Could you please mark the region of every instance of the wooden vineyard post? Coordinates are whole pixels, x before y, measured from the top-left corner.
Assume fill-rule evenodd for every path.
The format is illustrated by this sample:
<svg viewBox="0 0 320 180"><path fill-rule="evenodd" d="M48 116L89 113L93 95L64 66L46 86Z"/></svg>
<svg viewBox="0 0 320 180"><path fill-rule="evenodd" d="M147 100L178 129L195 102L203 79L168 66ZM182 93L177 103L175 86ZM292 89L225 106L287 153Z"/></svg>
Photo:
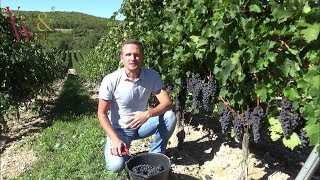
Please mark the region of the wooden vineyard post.
<svg viewBox="0 0 320 180"><path fill-rule="evenodd" d="M177 147L181 146L184 141L185 137L184 127L184 123L183 121L184 119L183 114L183 110L178 110L176 113L177 122L176 127L176 135L178 142Z"/></svg>
<svg viewBox="0 0 320 180"><path fill-rule="evenodd" d="M243 160L241 162L241 170L240 179L243 180L247 180L248 178L248 164L249 148L249 136L248 132L245 132L243 136L242 147L242 152Z"/></svg>

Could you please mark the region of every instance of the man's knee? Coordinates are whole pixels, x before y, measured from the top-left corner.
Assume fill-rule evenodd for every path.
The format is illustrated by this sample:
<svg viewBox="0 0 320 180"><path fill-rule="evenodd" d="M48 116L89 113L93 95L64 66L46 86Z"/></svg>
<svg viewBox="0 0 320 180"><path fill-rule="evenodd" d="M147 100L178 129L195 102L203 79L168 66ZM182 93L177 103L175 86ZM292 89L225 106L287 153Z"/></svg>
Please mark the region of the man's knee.
<svg viewBox="0 0 320 180"><path fill-rule="evenodd" d="M175 113L171 110L167 111L166 111L164 115L164 119L171 121L175 121L176 119Z"/></svg>
<svg viewBox="0 0 320 180"><path fill-rule="evenodd" d="M105 152L105 157L106 169L110 171L115 173L119 172L125 168L125 163L127 159L127 157L124 157L114 156L110 154Z"/></svg>
<svg viewBox="0 0 320 180"><path fill-rule="evenodd" d="M113 163L106 164L106 168L109 172L110 171L114 173L117 173L121 171L125 168L125 163L121 162L111 162Z"/></svg>
<svg viewBox="0 0 320 180"><path fill-rule="evenodd" d="M176 118L175 113L171 110L169 111L167 111L164 115L164 120L168 129L169 133L170 135L175 128L176 124Z"/></svg>

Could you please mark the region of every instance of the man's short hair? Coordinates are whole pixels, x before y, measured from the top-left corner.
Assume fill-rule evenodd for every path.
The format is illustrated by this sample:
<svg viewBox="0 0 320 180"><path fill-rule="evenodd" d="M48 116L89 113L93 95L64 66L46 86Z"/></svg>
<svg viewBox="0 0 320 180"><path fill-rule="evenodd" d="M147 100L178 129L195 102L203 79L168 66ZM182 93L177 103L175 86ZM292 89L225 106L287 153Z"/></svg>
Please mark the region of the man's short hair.
<svg viewBox="0 0 320 180"><path fill-rule="evenodd" d="M122 44L122 48L123 48L124 45L130 44L134 44L139 46L140 48L140 52L141 50L142 54L144 54L144 50L143 46L141 42L135 39L127 39L129 40L125 40ZM121 49L121 54L122 52L122 51Z"/></svg>

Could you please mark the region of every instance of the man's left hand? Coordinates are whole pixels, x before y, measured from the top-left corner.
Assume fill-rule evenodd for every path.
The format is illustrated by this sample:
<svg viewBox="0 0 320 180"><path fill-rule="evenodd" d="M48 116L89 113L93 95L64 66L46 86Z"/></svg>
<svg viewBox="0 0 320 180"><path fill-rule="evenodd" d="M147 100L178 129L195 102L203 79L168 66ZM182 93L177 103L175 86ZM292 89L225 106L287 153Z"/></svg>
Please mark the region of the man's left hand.
<svg viewBox="0 0 320 180"><path fill-rule="evenodd" d="M149 111L135 111L137 112L133 112L130 114L132 117L129 124L130 128L134 129L138 129L141 125L149 119L150 115L149 116Z"/></svg>

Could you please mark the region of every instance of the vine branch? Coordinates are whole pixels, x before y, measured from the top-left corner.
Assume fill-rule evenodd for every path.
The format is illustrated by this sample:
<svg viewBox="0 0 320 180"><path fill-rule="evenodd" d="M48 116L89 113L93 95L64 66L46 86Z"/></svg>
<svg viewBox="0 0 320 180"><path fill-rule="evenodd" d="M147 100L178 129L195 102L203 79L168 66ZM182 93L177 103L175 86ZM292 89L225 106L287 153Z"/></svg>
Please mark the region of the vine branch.
<svg viewBox="0 0 320 180"><path fill-rule="evenodd" d="M234 116L238 117L240 115L238 113L233 110L230 106L229 102L225 101L222 97L219 97L219 101L220 99L226 107L231 111Z"/></svg>

